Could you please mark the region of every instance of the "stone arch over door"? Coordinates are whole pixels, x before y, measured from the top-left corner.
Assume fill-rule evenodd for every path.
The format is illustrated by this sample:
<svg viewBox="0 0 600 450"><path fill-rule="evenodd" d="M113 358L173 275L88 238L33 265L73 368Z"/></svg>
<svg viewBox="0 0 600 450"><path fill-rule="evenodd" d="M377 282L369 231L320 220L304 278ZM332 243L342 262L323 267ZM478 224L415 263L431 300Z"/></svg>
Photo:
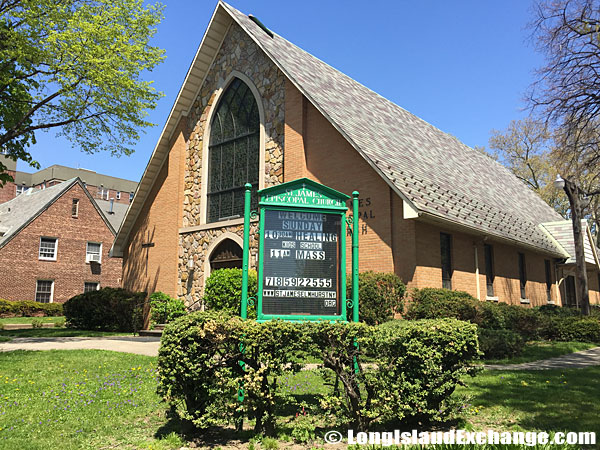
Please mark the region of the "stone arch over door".
<svg viewBox="0 0 600 450"><path fill-rule="evenodd" d="M204 269L204 284L212 271L219 268L232 267L242 267L243 239L238 235L231 232L224 232L210 244L205 254Z"/></svg>

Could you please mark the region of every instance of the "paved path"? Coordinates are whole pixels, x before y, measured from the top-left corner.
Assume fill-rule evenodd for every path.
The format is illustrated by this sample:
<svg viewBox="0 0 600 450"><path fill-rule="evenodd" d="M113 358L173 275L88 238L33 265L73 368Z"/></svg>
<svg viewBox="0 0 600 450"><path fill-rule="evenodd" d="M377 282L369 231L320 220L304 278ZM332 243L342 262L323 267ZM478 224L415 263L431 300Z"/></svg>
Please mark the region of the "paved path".
<svg viewBox="0 0 600 450"><path fill-rule="evenodd" d="M107 350L151 356L157 356L160 342L160 338L155 337L113 336L108 336L104 337L50 337L46 338L40 337L14 338L10 341L0 343L0 352L18 350L68 350L91 349Z"/></svg>
<svg viewBox="0 0 600 450"><path fill-rule="evenodd" d="M544 360L518 364L506 365L485 365L485 369L498 370L541 370L560 369L581 368L600 365L600 346L595 348L564 355Z"/></svg>

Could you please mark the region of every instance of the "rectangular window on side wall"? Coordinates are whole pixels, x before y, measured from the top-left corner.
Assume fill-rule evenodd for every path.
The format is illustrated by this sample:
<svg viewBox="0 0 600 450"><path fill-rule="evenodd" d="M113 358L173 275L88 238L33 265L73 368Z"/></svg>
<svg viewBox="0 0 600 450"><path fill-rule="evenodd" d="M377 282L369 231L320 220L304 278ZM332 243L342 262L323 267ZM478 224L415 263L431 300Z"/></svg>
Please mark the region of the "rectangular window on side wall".
<svg viewBox="0 0 600 450"><path fill-rule="evenodd" d="M102 243L87 242L86 249L86 263L94 262L97 263L101 263Z"/></svg>
<svg viewBox="0 0 600 450"><path fill-rule="evenodd" d="M122 192L118 191L116 193L116 199L119 200L121 199L121 193Z"/></svg>
<svg viewBox="0 0 600 450"><path fill-rule="evenodd" d="M99 290L100 286L99 282L85 282L84 285L84 293L88 292L93 291Z"/></svg>
<svg viewBox="0 0 600 450"><path fill-rule="evenodd" d="M575 281L575 277L569 274L565 279L565 298L566 306L576 306L577 304L576 294Z"/></svg>
<svg viewBox="0 0 600 450"><path fill-rule="evenodd" d="M451 235L446 233L440 233L441 262L442 276L442 287L446 289L452 289L452 258L451 239Z"/></svg>
<svg viewBox="0 0 600 450"><path fill-rule="evenodd" d="M79 199L73 199L72 202L72 216L73 218L77 218L78 217Z"/></svg>
<svg viewBox="0 0 600 450"><path fill-rule="evenodd" d="M494 283L495 275L494 270L493 249L491 245L485 243L484 248L485 267L486 275L486 293L487 297L494 297Z"/></svg>
<svg viewBox="0 0 600 450"><path fill-rule="evenodd" d="M519 253L518 256L519 279L520 285L520 296L522 300L527 299L526 294L526 284L527 280L526 271L526 265L525 256L523 253Z"/></svg>
<svg viewBox="0 0 600 450"><path fill-rule="evenodd" d="M54 280L37 280L36 285L36 292L35 301L43 303L51 303L53 300Z"/></svg>
<svg viewBox="0 0 600 450"><path fill-rule="evenodd" d="M57 238L42 237L40 238L39 255L39 260L50 260L55 261L57 258Z"/></svg>
<svg viewBox="0 0 600 450"><path fill-rule="evenodd" d="M552 302L552 298L551 294L552 286L551 264L549 260L545 260L545 274L546 294L548 303Z"/></svg>
<svg viewBox="0 0 600 450"><path fill-rule="evenodd" d="M134 197L134 193L132 192L130 192L129 197L129 202L131 202L132 201Z"/></svg>

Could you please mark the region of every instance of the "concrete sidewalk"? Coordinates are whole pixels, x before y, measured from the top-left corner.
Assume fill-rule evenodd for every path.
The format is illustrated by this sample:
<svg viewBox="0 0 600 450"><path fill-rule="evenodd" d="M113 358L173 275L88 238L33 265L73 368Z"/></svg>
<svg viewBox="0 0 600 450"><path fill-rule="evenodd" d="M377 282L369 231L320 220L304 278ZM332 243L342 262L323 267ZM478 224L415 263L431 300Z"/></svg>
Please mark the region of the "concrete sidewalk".
<svg viewBox="0 0 600 450"><path fill-rule="evenodd" d="M561 369L582 368L600 365L600 346L595 348L564 355L544 360L535 361L526 363L507 365L499 365L497 364L485 365L485 369L496 370L542 370Z"/></svg>
<svg viewBox="0 0 600 450"><path fill-rule="evenodd" d="M137 354L149 356L157 356L160 342L160 337L109 336L104 337L39 337L15 338L8 342L4 342L0 343L0 352L19 350L68 350L91 349L106 350Z"/></svg>

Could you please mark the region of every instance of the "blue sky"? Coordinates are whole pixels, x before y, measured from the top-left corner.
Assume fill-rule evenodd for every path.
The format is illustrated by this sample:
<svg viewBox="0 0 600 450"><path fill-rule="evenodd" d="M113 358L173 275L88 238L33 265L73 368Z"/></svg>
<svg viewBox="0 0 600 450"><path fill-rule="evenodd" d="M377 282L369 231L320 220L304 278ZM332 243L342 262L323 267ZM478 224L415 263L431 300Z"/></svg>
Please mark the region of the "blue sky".
<svg viewBox="0 0 600 450"><path fill-rule="evenodd" d="M471 146L486 146L492 129L505 129L510 121L526 115L524 97L528 87L534 79L534 70L543 62L528 39L529 33L525 27L531 16L531 2L522 0L486 1L459 0L449 1L437 0L403 1L308 0L298 1L268 0L229 0L232 5L247 14L253 14L272 30L409 111ZM165 95L149 117L157 126L145 130L133 156L116 158L104 153L87 155L72 147L68 141L56 138L53 131L38 134L38 143L29 149L42 168L55 164L86 168L123 178L139 181L215 7L216 1L166 0L163 20L154 39L154 44L166 49L167 59L148 76ZM32 171L26 164L20 162L17 170Z"/></svg>

